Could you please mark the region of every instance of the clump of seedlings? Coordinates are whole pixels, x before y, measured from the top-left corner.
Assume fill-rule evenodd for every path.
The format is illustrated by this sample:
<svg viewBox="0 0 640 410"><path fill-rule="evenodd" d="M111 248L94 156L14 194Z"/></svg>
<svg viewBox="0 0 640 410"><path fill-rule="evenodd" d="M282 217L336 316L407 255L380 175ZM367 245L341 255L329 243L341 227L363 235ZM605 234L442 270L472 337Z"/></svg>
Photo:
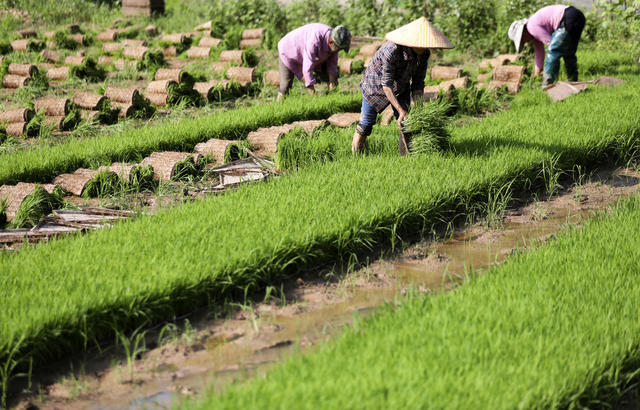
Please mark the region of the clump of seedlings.
<svg viewBox="0 0 640 410"><path fill-rule="evenodd" d="M409 149L414 154L430 153L445 150L449 148L450 133L447 127L449 120L447 114L450 109L450 104L441 102L431 102L423 104L417 104L412 108L404 122L403 132L410 137Z"/></svg>
<svg viewBox="0 0 640 410"><path fill-rule="evenodd" d="M62 190L58 188L54 189L52 193L47 192L43 187L36 185L34 191L24 199L10 224L10 227L17 228L25 228L33 226L37 224L41 218L49 214L54 209L62 207L64 203Z"/></svg>
<svg viewBox="0 0 640 410"><path fill-rule="evenodd" d="M75 50L82 45L79 42L72 38L68 36L66 32L62 31L57 31L54 35L52 39L56 44L57 47L68 50Z"/></svg>
<svg viewBox="0 0 640 410"><path fill-rule="evenodd" d="M138 61L136 67L138 71L142 71L147 70L154 74L159 68L166 66L166 62L163 55L162 51L148 51L140 61Z"/></svg>
<svg viewBox="0 0 640 410"><path fill-rule="evenodd" d="M86 185L82 193L82 198L102 198L117 192L121 185L120 179L116 173L106 170L104 170L97 173Z"/></svg>
<svg viewBox="0 0 640 410"><path fill-rule="evenodd" d="M102 81L106 78L106 74L105 70L97 65L96 61L92 58L86 58L82 64L76 66L72 66L69 72L70 76L76 77L80 79L84 79L90 82L97 82Z"/></svg>

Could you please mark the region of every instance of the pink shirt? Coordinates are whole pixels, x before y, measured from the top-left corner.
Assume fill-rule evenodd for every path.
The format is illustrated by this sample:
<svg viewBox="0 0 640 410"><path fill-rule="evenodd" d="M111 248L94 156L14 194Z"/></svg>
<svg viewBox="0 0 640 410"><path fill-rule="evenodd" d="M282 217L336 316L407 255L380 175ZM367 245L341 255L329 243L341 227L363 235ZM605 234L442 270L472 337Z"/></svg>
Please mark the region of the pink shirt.
<svg viewBox="0 0 640 410"><path fill-rule="evenodd" d="M330 53L328 42L330 37L331 27L318 23L311 23L298 28L290 32L281 39L278 44L279 57L286 67L293 72L298 79L304 79L305 86L308 87L316 83L313 71L319 69L322 64L326 61L328 74L337 77L338 71L338 53Z"/></svg>
<svg viewBox="0 0 640 410"><path fill-rule="evenodd" d="M545 50L543 45L549 45L553 33L559 26L564 14L565 9L569 6L563 5L553 5L542 8L529 18L526 25L527 30L533 38L533 42L535 53L535 65L539 70L543 70Z"/></svg>

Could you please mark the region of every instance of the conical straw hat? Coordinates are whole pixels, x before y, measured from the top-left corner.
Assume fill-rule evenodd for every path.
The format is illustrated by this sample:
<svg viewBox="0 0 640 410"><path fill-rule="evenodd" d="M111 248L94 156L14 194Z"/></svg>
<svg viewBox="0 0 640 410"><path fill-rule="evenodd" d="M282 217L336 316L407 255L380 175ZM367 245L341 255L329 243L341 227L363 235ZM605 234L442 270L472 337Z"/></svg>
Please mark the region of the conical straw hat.
<svg viewBox="0 0 640 410"><path fill-rule="evenodd" d="M391 42L409 47L439 49L451 49L455 47L444 34L434 27L432 23L428 21L425 17L422 17L408 24L386 34L385 39Z"/></svg>

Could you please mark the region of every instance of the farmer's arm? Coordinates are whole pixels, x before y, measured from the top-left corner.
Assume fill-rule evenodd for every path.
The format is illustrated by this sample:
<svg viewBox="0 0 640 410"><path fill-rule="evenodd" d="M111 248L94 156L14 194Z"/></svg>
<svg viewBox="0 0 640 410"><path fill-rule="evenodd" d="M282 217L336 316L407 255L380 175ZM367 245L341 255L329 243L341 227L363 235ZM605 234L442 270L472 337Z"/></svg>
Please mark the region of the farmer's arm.
<svg viewBox="0 0 640 410"><path fill-rule="evenodd" d="M329 80L329 90L333 90L338 84L338 53L333 53L328 57L327 62L327 68Z"/></svg>
<svg viewBox="0 0 640 410"><path fill-rule="evenodd" d="M395 75L395 66L394 62L397 52L392 52L383 61L383 72L381 84L386 97L389 102L399 114L398 122L399 126L406 117L406 112L400 104L392 89Z"/></svg>
<svg viewBox="0 0 640 410"><path fill-rule="evenodd" d="M533 40L533 44L535 52L535 63L534 78L542 73L544 64L545 56L545 52L543 43L538 40L534 38Z"/></svg>
<svg viewBox="0 0 640 410"><path fill-rule="evenodd" d="M316 80L313 72L314 70L314 65L317 58L317 39L314 37L310 38L307 38L303 54L302 71L303 78L305 85L309 91L310 95L315 93L315 86Z"/></svg>

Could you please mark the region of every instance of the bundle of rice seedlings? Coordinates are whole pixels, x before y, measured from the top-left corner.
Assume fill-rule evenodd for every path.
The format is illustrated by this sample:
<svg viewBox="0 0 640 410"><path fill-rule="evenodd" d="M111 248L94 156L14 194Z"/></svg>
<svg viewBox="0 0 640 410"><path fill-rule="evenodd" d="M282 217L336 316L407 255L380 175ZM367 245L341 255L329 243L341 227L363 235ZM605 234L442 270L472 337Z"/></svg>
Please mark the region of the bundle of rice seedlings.
<svg viewBox="0 0 640 410"><path fill-rule="evenodd" d="M82 194L82 198L102 198L116 193L120 188L120 180L117 174L109 170L102 170L95 174L95 176L86 184Z"/></svg>
<svg viewBox="0 0 640 410"><path fill-rule="evenodd" d="M412 153L417 154L434 152L448 149L449 145L450 134L447 127L449 120L447 113L450 108L449 103L435 102L428 102L430 103L417 104L412 108L404 122L404 127L403 131L405 135L410 136L409 149Z"/></svg>
<svg viewBox="0 0 640 410"><path fill-rule="evenodd" d="M0 41L0 54L7 54L11 52L12 50L12 48L10 42L6 41Z"/></svg>
<svg viewBox="0 0 640 410"><path fill-rule="evenodd" d="M72 76L92 82L102 81L106 78L106 74L105 70L98 66L96 62L93 58L86 58L83 64L71 67L69 72Z"/></svg>
<svg viewBox="0 0 640 410"><path fill-rule="evenodd" d="M242 96L245 92L241 84L233 79L229 81L220 81L198 82L194 84L194 88L207 102L220 102L230 100Z"/></svg>
<svg viewBox="0 0 640 410"><path fill-rule="evenodd" d="M129 189L136 192L147 191L151 191L155 189L157 185L156 181L154 179L154 174L153 167L149 165L134 164L128 165L124 163L114 163L107 168L117 175L123 184L128 185Z"/></svg>
<svg viewBox="0 0 640 410"><path fill-rule="evenodd" d="M59 189L55 189L51 194L41 186L37 185L34 190L29 196L25 197L10 224L14 228L27 228L35 225L39 222L41 218L49 214L53 210L61 207L64 203L63 194Z"/></svg>
<svg viewBox="0 0 640 410"><path fill-rule="evenodd" d="M243 51L242 56L242 62L243 66L250 67L254 67L258 65L259 63L259 59L257 55L253 49L247 49Z"/></svg>
<svg viewBox="0 0 640 410"><path fill-rule="evenodd" d="M67 35L64 31L57 31L54 35L52 39L56 43L56 47L69 50L74 50L81 46L81 43Z"/></svg>

